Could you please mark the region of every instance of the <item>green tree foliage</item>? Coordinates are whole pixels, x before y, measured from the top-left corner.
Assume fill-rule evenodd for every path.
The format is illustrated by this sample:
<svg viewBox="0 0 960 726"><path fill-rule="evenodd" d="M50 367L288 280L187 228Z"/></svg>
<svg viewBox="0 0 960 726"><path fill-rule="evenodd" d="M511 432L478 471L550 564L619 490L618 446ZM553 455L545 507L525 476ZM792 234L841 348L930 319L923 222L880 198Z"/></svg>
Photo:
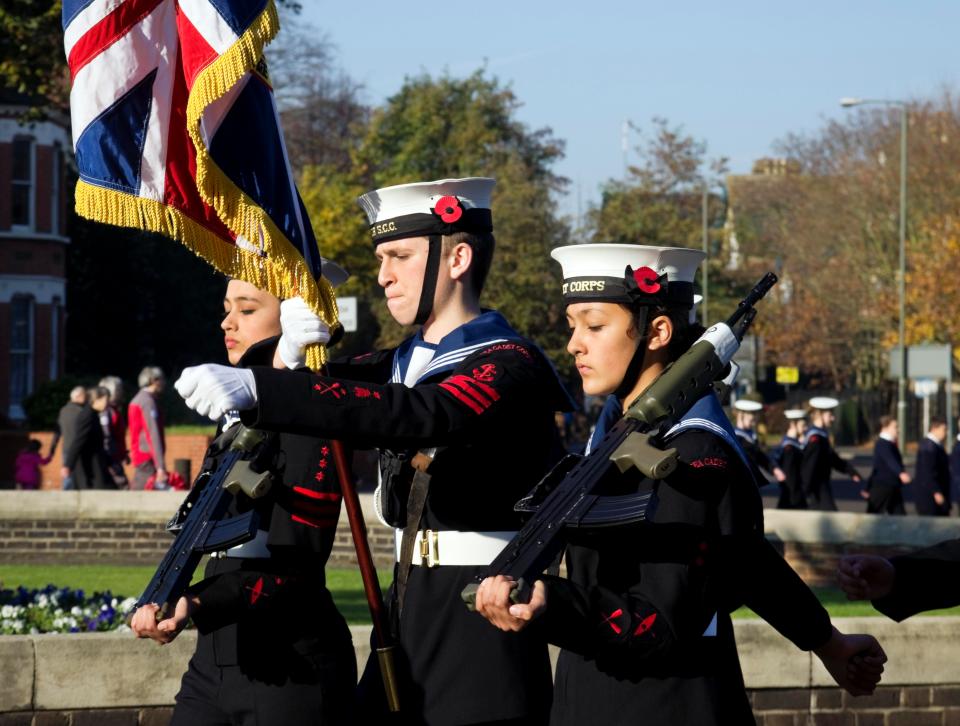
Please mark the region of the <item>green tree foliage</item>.
<svg viewBox="0 0 960 726"><path fill-rule="evenodd" d="M27 117L36 118L50 111L58 111L65 114L69 111L69 79L64 52L60 0L5 0L0 6L0 87L4 87L32 100L32 108Z"/></svg>
<svg viewBox="0 0 960 726"><path fill-rule="evenodd" d="M407 79L400 91L372 113L370 124L355 157L355 174L373 188L392 184L449 177L490 176L498 179L493 200L497 252L482 303L501 310L523 333L536 339L559 363L566 363L558 271L548 255L552 248L568 241L568 228L557 218L554 195L564 189L567 182L551 169L563 154L563 144L547 129L530 130L515 117L520 102L510 89L480 70L465 78L420 76ZM382 304L375 307L382 323L380 344L396 343L405 333L394 324ZM369 247L365 235L360 244ZM369 294L382 296L378 289Z"/></svg>

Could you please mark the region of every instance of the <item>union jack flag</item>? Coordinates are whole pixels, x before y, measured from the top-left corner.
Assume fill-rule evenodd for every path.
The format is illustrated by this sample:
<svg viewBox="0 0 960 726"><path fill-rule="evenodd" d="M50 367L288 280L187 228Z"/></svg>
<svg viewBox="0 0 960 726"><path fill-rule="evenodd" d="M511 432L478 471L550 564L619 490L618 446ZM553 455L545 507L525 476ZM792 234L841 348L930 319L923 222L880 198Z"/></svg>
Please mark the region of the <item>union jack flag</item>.
<svg viewBox="0 0 960 726"><path fill-rule="evenodd" d="M66 54L72 78L71 105L73 140L80 179L75 195L78 214L97 221L158 232L179 240L226 274L246 280L279 297L302 296L330 325L336 324L336 303L328 283L317 284L321 271L320 257L309 220L292 177L262 49L277 33L279 24L273 0L63 0L63 24Z"/></svg>

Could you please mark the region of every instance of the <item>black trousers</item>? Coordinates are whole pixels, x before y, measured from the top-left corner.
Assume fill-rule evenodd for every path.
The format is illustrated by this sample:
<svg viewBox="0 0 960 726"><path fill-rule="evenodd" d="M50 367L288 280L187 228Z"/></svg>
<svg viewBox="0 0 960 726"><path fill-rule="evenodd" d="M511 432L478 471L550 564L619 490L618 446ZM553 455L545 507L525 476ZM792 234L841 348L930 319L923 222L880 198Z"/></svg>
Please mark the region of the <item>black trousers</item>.
<svg viewBox="0 0 960 726"><path fill-rule="evenodd" d="M905 515L905 510L901 486L881 486L873 485L870 490L870 497L868 501L867 510L868 513L884 513L894 515Z"/></svg>
<svg viewBox="0 0 960 726"><path fill-rule="evenodd" d="M351 646L348 653L310 655L317 679L306 682L295 682L288 678L271 682L251 677L238 666L217 666L209 650L201 647L195 652L183 677L170 724L176 726L283 726L294 724L301 726L352 726L354 720L351 713L356 679L355 657Z"/></svg>

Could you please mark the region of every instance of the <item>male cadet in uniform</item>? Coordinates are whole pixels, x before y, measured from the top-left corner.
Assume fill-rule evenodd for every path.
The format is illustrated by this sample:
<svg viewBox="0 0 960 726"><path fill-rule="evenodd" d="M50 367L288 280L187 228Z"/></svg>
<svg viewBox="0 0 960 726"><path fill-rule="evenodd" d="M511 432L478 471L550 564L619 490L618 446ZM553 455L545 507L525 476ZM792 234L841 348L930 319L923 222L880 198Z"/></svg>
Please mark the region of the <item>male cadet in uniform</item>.
<svg viewBox="0 0 960 726"><path fill-rule="evenodd" d="M788 422L787 429L781 441L777 458L779 467L783 472L785 477L781 484L781 494L777 505L777 509L807 509L807 502L804 493L801 478L801 467L803 447L802 441L806 427L806 411L802 409L789 409L784 411L784 415Z"/></svg>
<svg viewBox="0 0 960 726"><path fill-rule="evenodd" d="M919 442L916 463L914 497L917 513L924 516L950 516L950 487L949 458L944 448L944 442L946 438L946 422L943 418L935 417L931 419L928 435Z"/></svg>
<svg viewBox="0 0 960 726"><path fill-rule="evenodd" d="M873 468L864 491L868 501L867 512L905 515L902 486L911 482L910 475L906 472L897 442L899 432L897 419L891 416L883 416L880 420L880 431L874 447Z"/></svg>
<svg viewBox="0 0 960 726"><path fill-rule="evenodd" d="M551 701L551 674L544 637L535 629L521 637L495 631L464 607L459 594L503 548L521 524L512 507L563 453L554 423L554 411L569 406L569 398L541 351L514 331L498 312L480 309L479 299L494 247L490 206L493 179L472 178L400 185L377 190L359 198L369 220L388 308L399 324L423 326L398 347L330 366L327 376L302 376L264 369L240 370L209 365L186 370L176 386L191 408L212 416L236 408L247 425L338 438L359 446L380 446L382 483L376 501L385 520L397 530L398 565L391 596L400 642L408 663L401 676L401 706L406 723L444 725L500 722L545 724ZM365 706L380 687L374 658L360 684ZM370 723L382 723L382 715L366 715Z"/></svg>
<svg viewBox="0 0 960 726"><path fill-rule="evenodd" d="M739 399L734 402L733 407L736 412L736 425L734 429L738 442L749 460L758 485L762 486L766 483L766 479L761 472L767 472L781 483L785 480L784 472L766 454L760 444L756 428L757 412L762 410L763 404L757 401L745 399Z"/></svg>
<svg viewBox="0 0 960 726"><path fill-rule="evenodd" d="M815 397L810 400L810 412L811 425L807 432L804 444L801 468L801 476L805 492L809 500L811 509L826 511L837 511L830 482L832 469L848 474L855 482L860 483L860 476L851 463L841 458L832 447L829 436L829 428L835 419L833 409L840 404L837 399L829 397Z"/></svg>

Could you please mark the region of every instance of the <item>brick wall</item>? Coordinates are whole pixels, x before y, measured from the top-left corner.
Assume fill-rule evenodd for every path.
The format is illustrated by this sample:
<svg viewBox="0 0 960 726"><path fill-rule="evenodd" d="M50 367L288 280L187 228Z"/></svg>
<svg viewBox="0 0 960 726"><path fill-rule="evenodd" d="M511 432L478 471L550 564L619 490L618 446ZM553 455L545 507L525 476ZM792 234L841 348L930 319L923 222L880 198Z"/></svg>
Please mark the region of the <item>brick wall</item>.
<svg viewBox="0 0 960 726"><path fill-rule="evenodd" d="M960 724L960 686L936 686L882 687L871 697L853 698L837 689L756 689L749 692L758 726L952 726ZM8 712L0 714L0 726L166 726L172 714L171 707L87 709Z"/></svg>
<svg viewBox="0 0 960 726"><path fill-rule="evenodd" d="M86 564L157 565L170 546L172 538L165 530L162 522L136 522L118 518L88 519L0 519L0 563L17 564Z"/></svg>
<svg viewBox="0 0 960 726"><path fill-rule="evenodd" d="M774 689L752 690L750 696L758 726L960 726L960 685L931 685L927 686L880 686L873 696L855 698L837 688L821 689Z"/></svg>

